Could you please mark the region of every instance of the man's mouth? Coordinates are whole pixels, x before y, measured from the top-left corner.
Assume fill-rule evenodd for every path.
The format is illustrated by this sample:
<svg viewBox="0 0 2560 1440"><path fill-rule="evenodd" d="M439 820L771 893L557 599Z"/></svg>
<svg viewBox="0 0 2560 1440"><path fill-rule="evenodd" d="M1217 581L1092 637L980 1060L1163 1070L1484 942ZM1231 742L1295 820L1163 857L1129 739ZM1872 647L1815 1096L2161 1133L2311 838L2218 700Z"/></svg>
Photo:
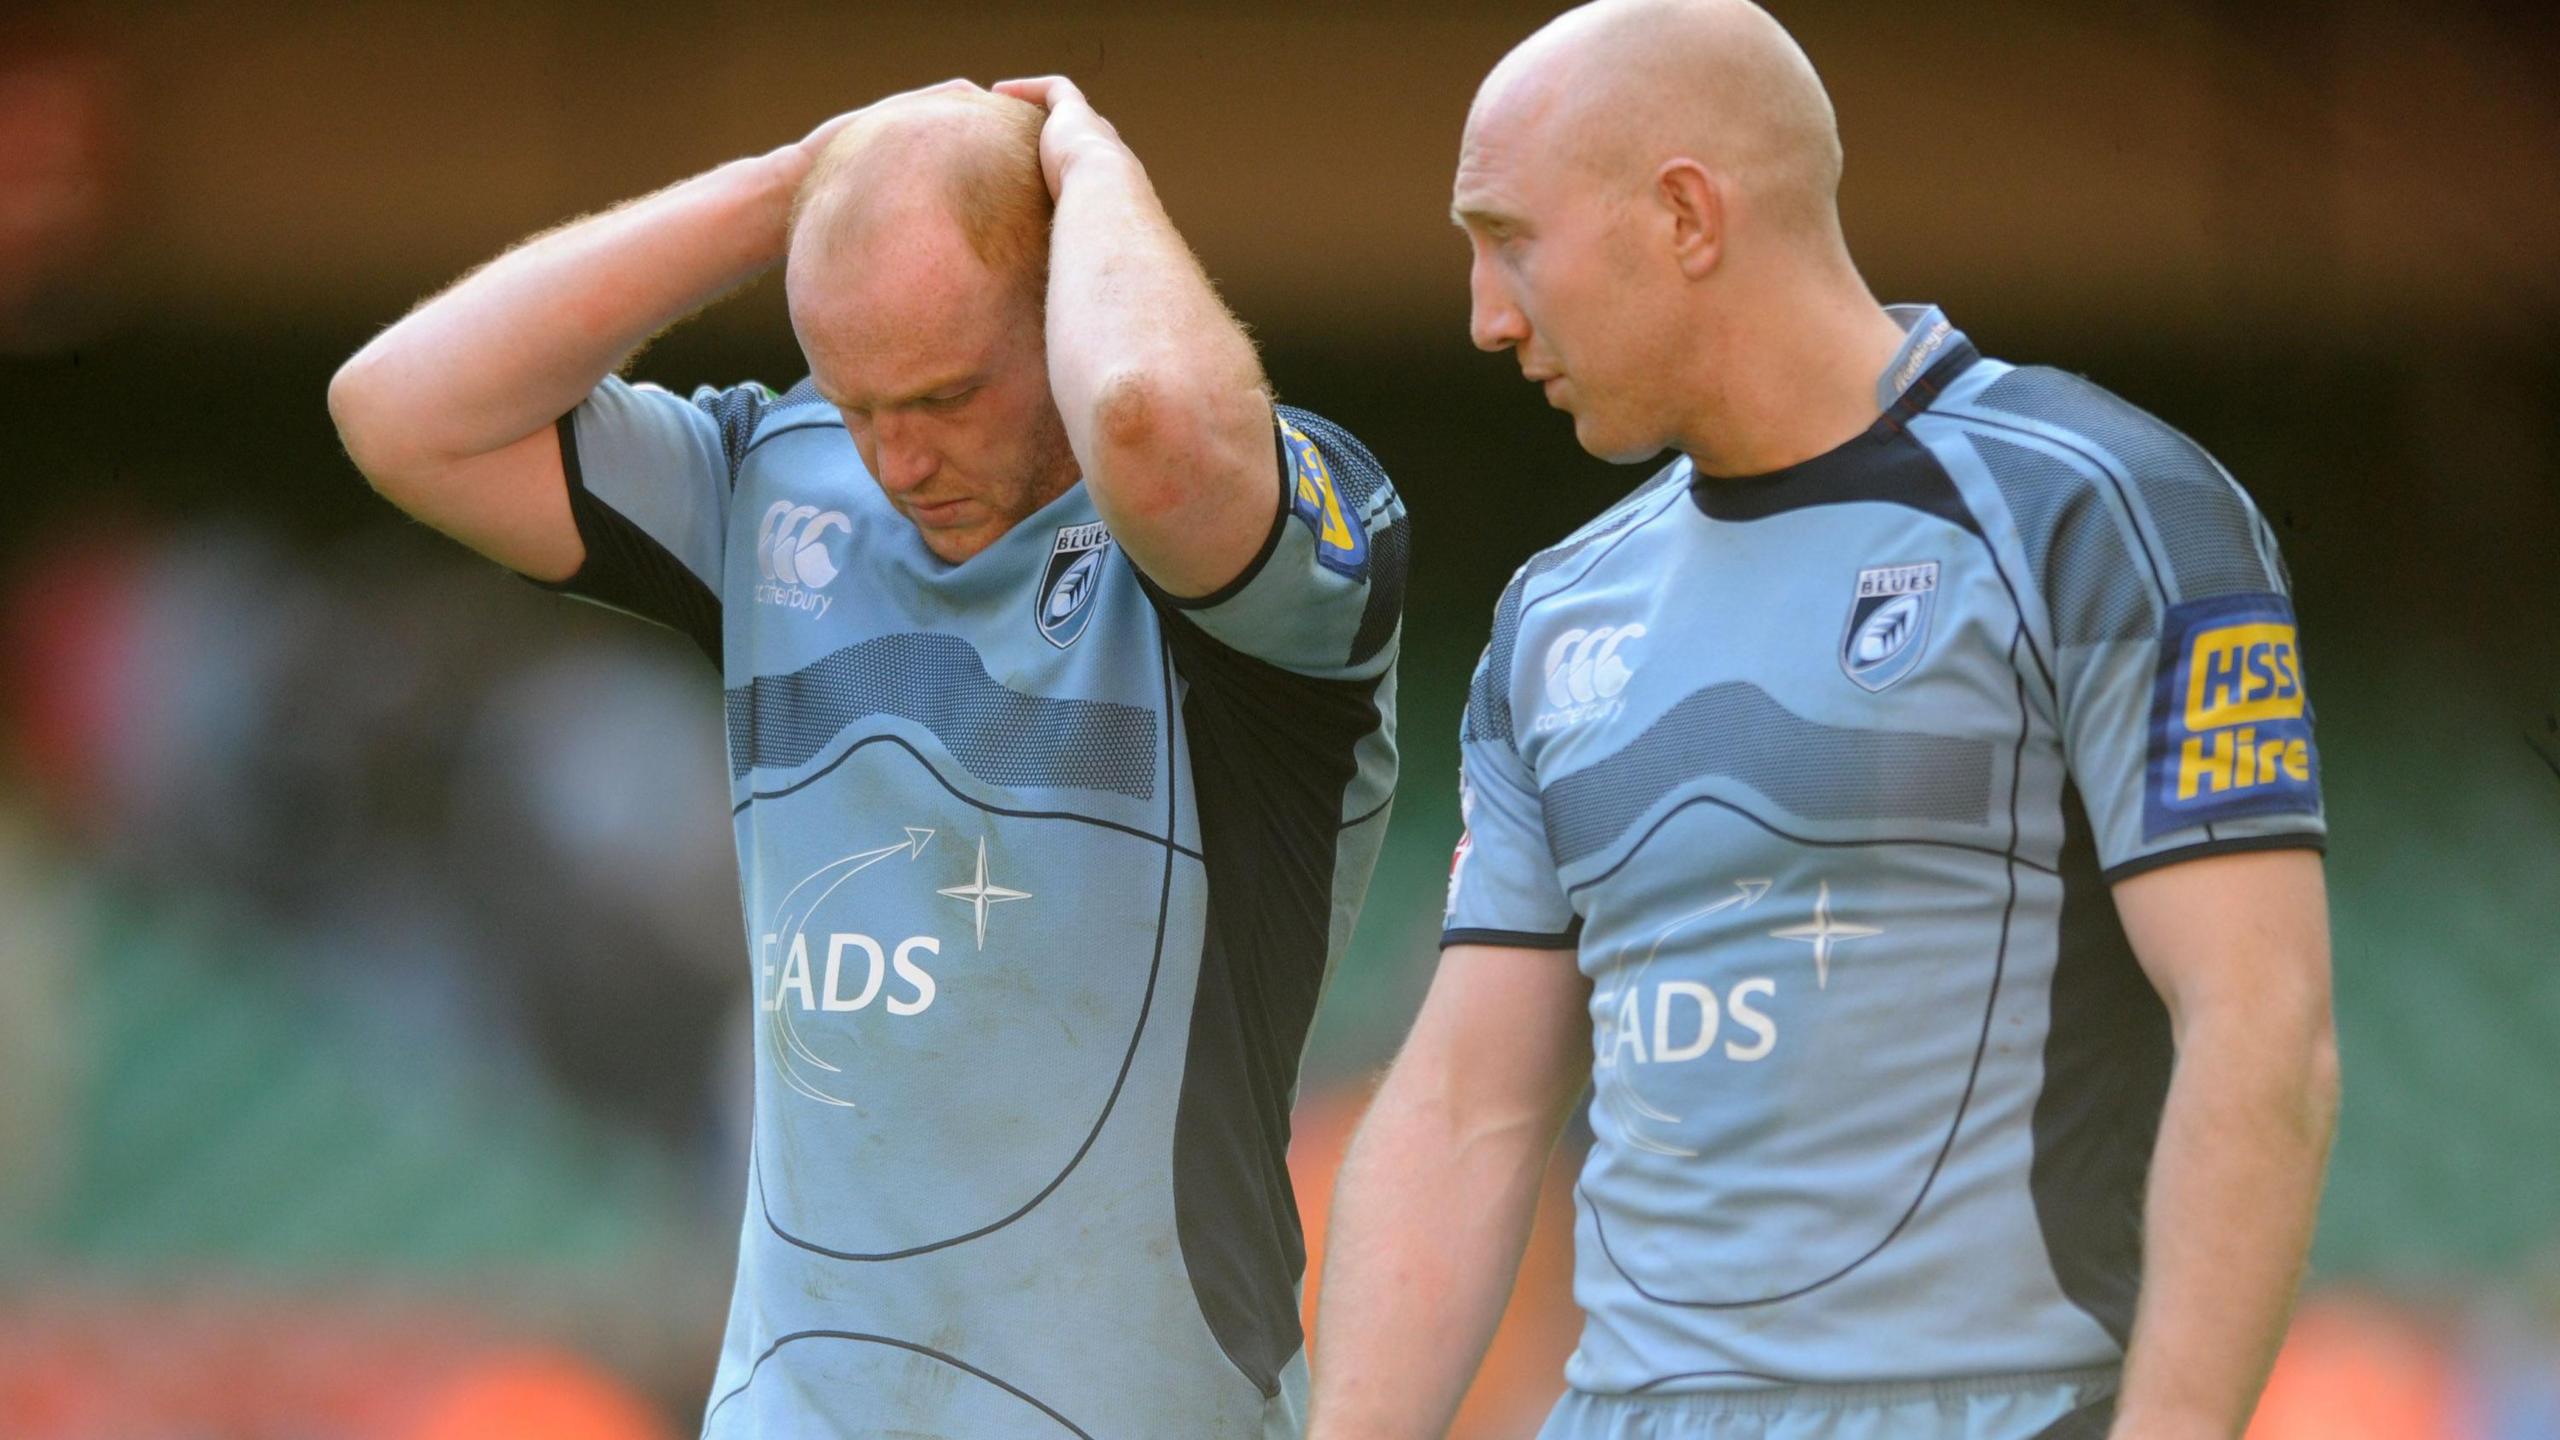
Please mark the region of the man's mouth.
<svg viewBox="0 0 2560 1440"><path fill-rule="evenodd" d="M909 503L905 508L908 515L918 525L930 528L946 528L961 521L970 503L966 496L924 504Z"/></svg>

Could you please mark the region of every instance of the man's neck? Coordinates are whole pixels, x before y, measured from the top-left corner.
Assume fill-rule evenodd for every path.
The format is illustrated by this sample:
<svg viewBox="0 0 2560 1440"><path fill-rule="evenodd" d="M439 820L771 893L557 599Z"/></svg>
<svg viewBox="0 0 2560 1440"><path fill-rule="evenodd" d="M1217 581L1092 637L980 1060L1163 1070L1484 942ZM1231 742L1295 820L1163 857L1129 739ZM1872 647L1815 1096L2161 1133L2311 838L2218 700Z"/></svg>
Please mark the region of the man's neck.
<svg viewBox="0 0 2560 1440"><path fill-rule="evenodd" d="M1701 476L1742 477L1769 473L1821 455L1861 434L1878 417L1877 379L1903 343L1904 331L1855 279L1785 303L1761 306L1729 335L1703 393L1706 399L1679 442Z"/></svg>

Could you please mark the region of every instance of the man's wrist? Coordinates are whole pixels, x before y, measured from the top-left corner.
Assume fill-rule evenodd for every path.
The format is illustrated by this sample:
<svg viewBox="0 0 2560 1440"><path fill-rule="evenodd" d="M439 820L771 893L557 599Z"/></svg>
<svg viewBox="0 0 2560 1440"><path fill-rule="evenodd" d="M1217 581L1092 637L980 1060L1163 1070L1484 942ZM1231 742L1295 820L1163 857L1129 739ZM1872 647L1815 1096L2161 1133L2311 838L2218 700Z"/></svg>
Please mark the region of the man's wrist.
<svg viewBox="0 0 2560 1440"><path fill-rule="evenodd" d="M1090 177L1114 173L1143 184L1145 172L1136 155L1116 136L1096 131L1079 137L1058 151L1059 186L1062 192L1070 175L1084 174Z"/></svg>
<svg viewBox="0 0 2560 1440"><path fill-rule="evenodd" d="M768 237L770 253L767 263L780 260L788 243L791 211L798 192L814 164L814 156L797 144L729 162L712 173L733 186L741 208L754 220L744 230Z"/></svg>
<svg viewBox="0 0 2560 1440"><path fill-rule="evenodd" d="M2169 1409L2154 1405L2120 1406L2109 1432L2109 1440L2235 1440L2242 1433L2245 1422L2231 1422L2190 1409Z"/></svg>

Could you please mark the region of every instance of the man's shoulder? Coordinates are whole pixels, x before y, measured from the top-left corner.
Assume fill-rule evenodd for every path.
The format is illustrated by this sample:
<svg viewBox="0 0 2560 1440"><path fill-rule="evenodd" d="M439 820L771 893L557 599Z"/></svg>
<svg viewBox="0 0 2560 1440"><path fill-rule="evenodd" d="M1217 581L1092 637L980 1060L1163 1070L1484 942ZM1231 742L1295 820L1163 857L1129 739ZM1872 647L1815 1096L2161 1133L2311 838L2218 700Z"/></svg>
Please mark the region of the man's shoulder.
<svg viewBox="0 0 2560 1440"><path fill-rule="evenodd" d="M1972 393L1958 412L1959 418L2005 426L2058 447L2089 467L2147 484L2221 487L2229 483L2220 466L2200 444L2162 419L2085 376L2055 367L2031 365L2006 367Z"/></svg>
<svg viewBox="0 0 2560 1440"><path fill-rule="evenodd" d="M1684 491L1691 476L1691 464L1685 456L1676 456L1648 478L1610 504L1598 514L1556 542L1532 553L1515 572L1496 608L1498 613L1522 604L1533 590L1544 591L1572 585L1582 572L1566 570L1569 564L1608 542L1627 542L1633 538L1631 532L1666 508L1671 492Z"/></svg>
<svg viewBox="0 0 2560 1440"><path fill-rule="evenodd" d="M2091 503L2097 492L2114 494L2135 528L2118 538L2131 554L2161 549L2185 596L2269 588L2270 579L2261 525L2244 490L2203 446L2170 424L2084 376L2046 366L2018 366L1999 373L1951 411L2015 518L2030 552L2049 555L2085 548L2074 531L2095 535L2105 508Z"/></svg>
<svg viewBox="0 0 2560 1440"><path fill-rule="evenodd" d="M1469 740L1493 737L1510 743L1514 737L1509 695L1523 648L1519 644L1524 610L1534 599L1570 589L1596 569L1601 547L1626 543L1645 522L1658 516L1684 492L1692 469L1685 456L1677 457L1563 539L1532 554L1514 573L1496 604L1488 645L1471 687L1462 733ZM1593 554L1593 564L1576 566L1571 562Z"/></svg>
<svg viewBox="0 0 2560 1440"><path fill-rule="evenodd" d="M1292 436L1315 447L1323 458L1346 504L1365 507L1382 494L1392 496L1392 484L1384 467L1362 441L1347 427L1317 412L1289 404L1275 403L1273 407L1285 445Z"/></svg>
<svg viewBox="0 0 2560 1440"><path fill-rule="evenodd" d="M725 441L740 461L780 434L805 430L844 429L844 422L834 406L819 396L811 379L804 377L791 387L780 391L753 381L724 389L702 387L691 398L721 425Z"/></svg>

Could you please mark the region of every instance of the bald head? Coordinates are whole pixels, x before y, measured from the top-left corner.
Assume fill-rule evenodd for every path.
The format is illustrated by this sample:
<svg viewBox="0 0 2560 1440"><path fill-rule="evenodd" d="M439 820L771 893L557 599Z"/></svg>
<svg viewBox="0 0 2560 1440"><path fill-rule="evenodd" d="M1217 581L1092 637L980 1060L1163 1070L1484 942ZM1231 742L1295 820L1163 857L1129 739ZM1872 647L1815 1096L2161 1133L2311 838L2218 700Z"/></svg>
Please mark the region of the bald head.
<svg viewBox="0 0 2560 1440"><path fill-rule="evenodd" d="M864 111L831 138L794 199L791 264L824 266L847 254L871 257L957 238L992 274L1037 288L1045 271L1052 202L1042 175L1038 148L1044 113L1038 106L988 91L939 91L892 98Z"/></svg>
<svg viewBox="0 0 2560 1440"><path fill-rule="evenodd" d="M1608 186L1644 185L1664 162L1683 157L1697 161L1755 217L1784 228L1836 237L1841 150L1832 103L1808 59L1780 24L1750 0L1597 0L1561 15L1506 55L1484 82L1469 115L1468 142L1491 141L1514 149L1523 163L1566 163Z"/></svg>
<svg viewBox="0 0 2560 1440"><path fill-rule="evenodd" d="M1451 210L1471 241L1469 334L1480 349L1511 352L1551 405L1573 414L1578 439L1591 454L1629 462L1677 445L1705 464L1791 453L1786 442L1761 446L1764 412L1796 404L1809 374L1856 379L1820 393L1851 408L1871 402L1874 372L1900 337L1850 260L1836 208L1842 154L1830 99L1803 52L1777 22L1749 0L1597 0L1558 17L1507 54L1483 82L1466 121Z"/></svg>

